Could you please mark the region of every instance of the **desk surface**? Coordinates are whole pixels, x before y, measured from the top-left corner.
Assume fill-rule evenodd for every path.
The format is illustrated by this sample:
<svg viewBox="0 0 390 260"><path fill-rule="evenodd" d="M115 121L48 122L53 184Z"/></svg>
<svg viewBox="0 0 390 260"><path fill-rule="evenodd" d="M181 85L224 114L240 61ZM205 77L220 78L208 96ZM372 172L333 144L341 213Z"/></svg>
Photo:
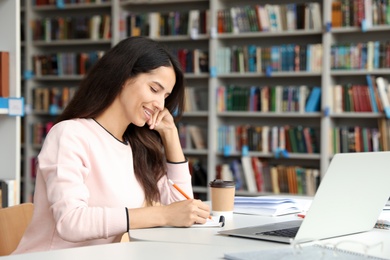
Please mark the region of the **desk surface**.
<svg viewBox="0 0 390 260"><path fill-rule="evenodd" d="M224 249L217 246L192 244L182 244L159 242L138 241L136 242L129 242L76 248L50 251L24 254L0 257L0 259L9 260L58 260L81 259L107 260L105 259L119 260L140 259L144 260L155 259L184 259L188 260L203 259L222 259L221 254Z"/></svg>
<svg viewBox="0 0 390 260"><path fill-rule="evenodd" d="M287 245L258 241L247 239L242 239L227 237L227 241L231 238L231 242L226 245L203 244L179 242L179 243L155 241L138 241L123 243L118 243L105 245L84 247L69 249L49 251L1 257L0 259L9 260L65 260L77 258L78 259L93 259L97 260L110 259L120 260L137 259L147 260L152 259L170 259L174 260L179 259L193 260L197 259L223 259L224 253L248 251L275 248L279 246L290 247ZM369 250L370 254L383 258L390 259L390 232L383 230L372 230L374 231L352 236L348 239L344 236L344 240L357 239L366 243L373 243L380 240L386 241L382 252L377 247L374 251ZM172 229L166 229L166 236L170 238ZM242 240L237 244L233 243Z"/></svg>
<svg viewBox="0 0 390 260"><path fill-rule="evenodd" d="M233 214L232 218L226 218L225 226L221 228L217 227L193 228L172 228L168 227L133 230L130 231L131 242L69 249L34 253L3 257L0 257L0 259L21 260L39 260L54 259L58 260L75 258L73 257L99 260L100 259L151 259L223 259L224 253L257 250L282 248L291 247L291 245L250 239L231 237L217 234L219 230L271 223L299 218L294 215L275 217L266 217L249 215ZM381 241L383 242L383 248L378 247L374 247L367 252L371 255L390 259L390 230L373 229L372 231L353 235L324 240L319 243L335 244L341 241L356 241L368 245L372 245ZM360 252L359 244L351 244L345 243L340 246L340 248Z"/></svg>
<svg viewBox="0 0 390 260"><path fill-rule="evenodd" d="M144 241L165 242L177 244L184 243L202 245L212 245L222 250L219 254L219 259L223 258L223 254L227 252L234 252L252 250L263 250L270 249L291 247L291 245L273 242L242 238L227 236L218 234L218 231L225 229L239 228L248 226L259 225L289 220L298 219L294 214L285 216L273 217L257 216L251 215L233 214L232 218L226 220L225 226L221 228L155 228L135 230L130 231L130 241ZM374 247L367 252L369 255L390 259L390 230L373 229L372 231L341 237L323 240L315 243L334 245L340 242L349 241L354 241L357 243L341 243L338 248L364 253L362 250L362 245L373 245L383 241L383 247Z"/></svg>

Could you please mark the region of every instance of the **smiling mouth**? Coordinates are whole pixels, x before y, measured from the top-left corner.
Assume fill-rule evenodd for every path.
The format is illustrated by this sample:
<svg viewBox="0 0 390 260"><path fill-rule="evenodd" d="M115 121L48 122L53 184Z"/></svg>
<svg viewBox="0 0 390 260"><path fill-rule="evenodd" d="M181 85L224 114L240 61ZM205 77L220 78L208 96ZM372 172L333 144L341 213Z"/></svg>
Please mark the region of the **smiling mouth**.
<svg viewBox="0 0 390 260"><path fill-rule="evenodd" d="M148 119L152 117L152 113L147 109L144 109L145 114L147 115L147 119Z"/></svg>

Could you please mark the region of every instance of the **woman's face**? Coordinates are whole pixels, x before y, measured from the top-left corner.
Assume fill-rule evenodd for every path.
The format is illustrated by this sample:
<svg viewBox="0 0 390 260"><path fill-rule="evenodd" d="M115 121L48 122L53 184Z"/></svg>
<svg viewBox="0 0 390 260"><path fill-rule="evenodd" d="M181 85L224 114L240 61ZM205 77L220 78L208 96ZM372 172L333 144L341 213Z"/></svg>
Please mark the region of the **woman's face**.
<svg viewBox="0 0 390 260"><path fill-rule="evenodd" d="M155 112L162 111L164 108L165 100L172 91L176 80L174 69L171 67L160 67L148 73L144 73L140 74L134 78L129 80L124 84L123 89L119 96L120 101L126 120L137 126L142 127Z"/></svg>

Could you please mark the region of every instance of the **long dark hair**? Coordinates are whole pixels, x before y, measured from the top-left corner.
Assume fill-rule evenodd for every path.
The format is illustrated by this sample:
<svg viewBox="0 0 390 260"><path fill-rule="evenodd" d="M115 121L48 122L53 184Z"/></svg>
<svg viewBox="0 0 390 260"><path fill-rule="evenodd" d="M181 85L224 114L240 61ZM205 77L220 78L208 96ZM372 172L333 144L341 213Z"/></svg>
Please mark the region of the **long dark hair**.
<svg viewBox="0 0 390 260"><path fill-rule="evenodd" d="M109 106L110 106L122 89L122 87L126 81L142 73L147 73L161 66L174 68L176 78L176 82L171 94L165 99L165 107L174 115L176 120L180 118L182 114L184 106L184 77L180 64L167 48L160 43L145 37L129 37L120 42L106 53L91 69L81 83L75 95L63 112L57 119L57 123L65 120L77 118L94 118L98 116ZM124 138L129 141L133 151L134 170L137 178L143 187L145 192L146 201L148 205L160 200L160 195L157 185L158 180L166 173L166 160L161 139L158 133L149 129L147 125L140 127L130 124L127 128L124 134Z"/></svg>

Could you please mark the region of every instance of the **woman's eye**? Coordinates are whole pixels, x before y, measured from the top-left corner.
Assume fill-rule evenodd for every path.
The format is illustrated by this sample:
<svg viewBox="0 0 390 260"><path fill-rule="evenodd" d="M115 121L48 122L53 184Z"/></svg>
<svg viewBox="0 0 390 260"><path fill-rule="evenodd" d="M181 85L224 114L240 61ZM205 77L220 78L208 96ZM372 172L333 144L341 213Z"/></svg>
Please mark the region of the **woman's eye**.
<svg viewBox="0 0 390 260"><path fill-rule="evenodd" d="M150 87L152 92L156 93L157 91L158 90L152 87Z"/></svg>

